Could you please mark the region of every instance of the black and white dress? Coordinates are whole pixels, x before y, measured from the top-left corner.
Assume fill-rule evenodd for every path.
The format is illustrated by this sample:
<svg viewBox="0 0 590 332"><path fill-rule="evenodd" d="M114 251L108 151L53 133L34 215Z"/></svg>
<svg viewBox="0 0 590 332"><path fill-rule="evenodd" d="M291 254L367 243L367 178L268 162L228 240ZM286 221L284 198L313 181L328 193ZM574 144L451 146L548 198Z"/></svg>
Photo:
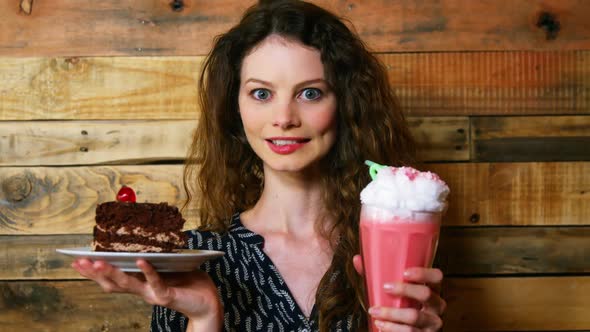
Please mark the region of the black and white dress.
<svg viewBox="0 0 590 332"><path fill-rule="evenodd" d="M219 258L205 262L200 268L210 276L217 287L220 298L224 308L224 324L223 331L286 331L309 332L318 331L317 312L314 306L310 317L305 317L278 271L268 256L262 250L264 241L263 237L245 228L241 222L239 214L235 214L228 232L223 234L209 232L189 231L188 248L193 249L215 250L224 251L225 255ZM186 317L176 311L155 305L152 315L151 332L185 332L188 321ZM343 332L356 330L357 320L351 315L337 322L332 331Z"/></svg>

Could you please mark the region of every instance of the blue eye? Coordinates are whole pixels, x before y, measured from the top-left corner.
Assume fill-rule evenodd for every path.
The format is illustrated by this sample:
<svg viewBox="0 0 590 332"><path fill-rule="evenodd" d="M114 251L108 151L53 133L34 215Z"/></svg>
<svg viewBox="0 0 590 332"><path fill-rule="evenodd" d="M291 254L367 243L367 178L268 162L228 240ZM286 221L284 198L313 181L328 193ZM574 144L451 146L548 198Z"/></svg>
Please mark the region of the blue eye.
<svg viewBox="0 0 590 332"><path fill-rule="evenodd" d="M271 92L266 89L256 89L252 91L251 94L255 99L260 100L265 100L269 99L271 94L269 93Z"/></svg>
<svg viewBox="0 0 590 332"><path fill-rule="evenodd" d="M305 88L300 95L301 96L305 99L308 100L315 100L320 98L322 94L322 93L319 89L315 88Z"/></svg>

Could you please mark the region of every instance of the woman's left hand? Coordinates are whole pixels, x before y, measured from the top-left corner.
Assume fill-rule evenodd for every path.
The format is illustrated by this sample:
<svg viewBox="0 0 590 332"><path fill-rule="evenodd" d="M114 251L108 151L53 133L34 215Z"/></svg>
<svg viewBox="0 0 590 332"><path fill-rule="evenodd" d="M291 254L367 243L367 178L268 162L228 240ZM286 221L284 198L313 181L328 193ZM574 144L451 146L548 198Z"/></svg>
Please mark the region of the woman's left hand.
<svg viewBox="0 0 590 332"><path fill-rule="evenodd" d="M384 285L385 291L393 295L407 297L415 300L422 305L421 309L407 308L375 307L369 308L369 313L375 322L380 331L384 332L388 331L429 332L439 331L443 323L441 317L446 307L446 301L440 297L440 286L443 278L443 274L441 270L433 268L411 268L405 271L404 278L404 282L396 283L389 283ZM362 265L360 256L355 256L354 261L357 271L362 274Z"/></svg>

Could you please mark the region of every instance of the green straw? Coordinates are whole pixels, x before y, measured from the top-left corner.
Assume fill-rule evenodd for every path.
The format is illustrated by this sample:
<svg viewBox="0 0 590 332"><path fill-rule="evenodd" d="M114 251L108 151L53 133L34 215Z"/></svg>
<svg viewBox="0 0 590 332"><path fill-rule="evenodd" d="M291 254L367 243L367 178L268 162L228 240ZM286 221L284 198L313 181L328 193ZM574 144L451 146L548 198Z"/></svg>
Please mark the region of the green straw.
<svg viewBox="0 0 590 332"><path fill-rule="evenodd" d="M372 179L374 180L378 172L383 168L387 167L388 166L381 165L372 161L369 160L365 160L365 163L368 167L369 165L369 172Z"/></svg>

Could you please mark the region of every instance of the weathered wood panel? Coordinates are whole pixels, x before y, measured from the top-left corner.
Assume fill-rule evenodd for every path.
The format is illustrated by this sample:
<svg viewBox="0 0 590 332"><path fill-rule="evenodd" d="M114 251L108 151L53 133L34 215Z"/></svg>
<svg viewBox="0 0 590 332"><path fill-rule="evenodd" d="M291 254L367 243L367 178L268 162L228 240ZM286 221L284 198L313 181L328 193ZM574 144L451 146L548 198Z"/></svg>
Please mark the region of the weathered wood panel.
<svg viewBox="0 0 590 332"><path fill-rule="evenodd" d="M197 120L160 120L158 121L60 121L0 122L0 165L72 165L142 163L157 161L174 160L185 160L192 136Z"/></svg>
<svg viewBox="0 0 590 332"><path fill-rule="evenodd" d="M448 214L444 217L445 225L588 225L590 212L590 163L582 162L556 163L479 163L457 164L431 164L422 166L439 174L449 185L451 189Z"/></svg>
<svg viewBox="0 0 590 332"><path fill-rule="evenodd" d="M363 39L377 52L422 51L483 50L561 49L588 49L588 39L578 37L590 35L590 25L585 18L585 13L590 12L590 4L582 0L554 1L525 1L513 2L508 0L492 1L446 0L440 1L432 0L419 2L410 0L396 1L366 1L357 0L346 3L336 2L334 10L350 19ZM327 0L315 2L321 5L334 2Z"/></svg>
<svg viewBox="0 0 590 332"><path fill-rule="evenodd" d="M0 324L2 331L10 332L33 331L45 332L54 331L72 332L85 331L93 332L110 331L148 331L152 308L135 296L124 294L106 294L95 283L88 281L75 281L73 282L0 282Z"/></svg>
<svg viewBox="0 0 590 332"><path fill-rule="evenodd" d="M168 1L107 1L83 5L74 0L55 0L50 2L40 1L21 1L33 5L19 8L18 1L0 3L1 22L0 55L20 56L45 55L184 55L207 54L214 36L225 31L237 22L243 11L255 1L219 0L214 2L193 0L183 2L184 6L175 9ZM350 20L366 43L376 52L426 51L477 50L568 49L590 49L589 40L579 37L590 35L590 25L586 19L590 4L583 0L537 1L520 1L502 0L486 2L464 0L424 1L363 1L357 0L342 2L326 0L312 1Z"/></svg>
<svg viewBox="0 0 590 332"><path fill-rule="evenodd" d="M400 99L402 107L409 115L502 115L531 114L588 114L590 103L590 53L586 51L552 52L516 51L514 52L466 52L383 54L381 58L388 68L390 80Z"/></svg>
<svg viewBox="0 0 590 332"><path fill-rule="evenodd" d="M412 133L416 141L418 149L418 159L425 161L466 161L470 159L470 148L469 133L470 123L468 118L464 117L409 117L408 122Z"/></svg>
<svg viewBox="0 0 590 332"><path fill-rule="evenodd" d="M14 166L111 164L138 163L172 160L184 160L196 125L196 120L160 120L158 121L68 121L0 122L0 165ZM469 161L469 119L465 117L427 117L409 119L410 126L419 146L421 159L429 161L436 160Z"/></svg>
<svg viewBox="0 0 590 332"><path fill-rule="evenodd" d="M530 116L528 117L476 117L472 119L471 136L473 141L472 152L473 158L478 161L568 161L590 160L590 116Z"/></svg>
<svg viewBox="0 0 590 332"><path fill-rule="evenodd" d="M0 92L0 120L69 119L73 120L92 119L114 120L121 119L194 119L197 115L197 78L202 58L192 57L147 57L143 58L121 57L104 57L100 58L0 58L0 78L2 85Z"/></svg>
<svg viewBox="0 0 590 332"><path fill-rule="evenodd" d="M29 15L20 9L17 1L3 2L0 6L2 35L0 35L0 54L12 56L27 56L76 55L81 56L98 55L203 55L209 51L214 36L226 31L239 20L240 15L255 1L219 0L213 2L209 1L192 0L182 1L184 5L180 10L174 10L169 1L144 0L104 1L81 4L75 0L57 0L52 2L34 1Z"/></svg>
<svg viewBox="0 0 590 332"><path fill-rule="evenodd" d="M465 228L445 227L442 231L436 263L445 273L447 277L473 275L480 276L526 274L575 274L590 273L590 227L523 227ZM92 235L12 236L0 236L0 280L49 279L76 279L81 278L70 266L72 258L55 252L55 248L90 246Z"/></svg>
<svg viewBox="0 0 590 332"><path fill-rule="evenodd" d="M166 201L180 207L185 199L182 184L182 165L169 165L141 166L34 168L4 167L0 173L0 234L89 234L94 221L94 211L96 203L113 200L121 184L131 185L138 193L138 200L154 202ZM430 164L424 166L440 174L451 187L450 206L443 222L449 226L508 225L588 225L590 185L590 163L578 162L574 163L510 163L490 164L486 163ZM188 229L197 223L195 210L185 210Z"/></svg>
<svg viewBox="0 0 590 332"><path fill-rule="evenodd" d="M443 297L448 301L448 308L445 314L445 331L539 331L586 330L590 328L590 300L586 294L590 294L590 277L531 277L529 278L449 278L443 284Z"/></svg>
<svg viewBox="0 0 590 332"><path fill-rule="evenodd" d="M72 259L68 256L55 252L57 248L79 247L90 246L92 239L92 235L57 235L53 236L0 236L0 280L50 279L81 279L82 277L74 270L70 266Z"/></svg>
<svg viewBox="0 0 590 332"><path fill-rule="evenodd" d="M387 67L390 79L398 95L403 109L410 115L430 115L555 114L588 114L590 107L590 52L584 51L563 52L475 52L382 54L378 55ZM112 57L108 58L0 58L0 78L4 85L0 92L0 120L65 119L73 120L96 119L110 120L131 119L193 119L198 116L197 95L197 79L203 57Z"/></svg>
<svg viewBox="0 0 590 332"><path fill-rule="evenodd" d="M444 271L447 276L488 275L537 274L575 274L590 273L590 227L528 227L471 227L467 228L447 227L443 228L439 242L439 249L437 255L437 265Z"/></svg>
<svg viewBox="0 0 590 332"><path fill-rule="evenodd" d="M443 296L448 300L449 306L445 315L445 331L531 331L582 330L590 327L590 303L585 295L590 292L590 277L545 277L541 278L447 278L443 285ZM81 323L88 331L125 331L146 330L149 325L150 307L131 296L111 294L105 294L91 281L70 281L68 282L0 282L0 323L5 331L80 331Z"/></svg>
<svg viewBox="0 0 590 332"><path fill-rule="evenodd" d="M185 200L182 178L182 165L164 165L160 166L78 167L68 168L1 168L0 181L2 188L0 195L0 234L90 234L93 227L96 204L115 199L117 191L123 184L133 187L137 194L139 202L168 202L173 205L182 206ZM189 222L187 226L194 225L195 211L190 209L183 212Z"/></svg>

